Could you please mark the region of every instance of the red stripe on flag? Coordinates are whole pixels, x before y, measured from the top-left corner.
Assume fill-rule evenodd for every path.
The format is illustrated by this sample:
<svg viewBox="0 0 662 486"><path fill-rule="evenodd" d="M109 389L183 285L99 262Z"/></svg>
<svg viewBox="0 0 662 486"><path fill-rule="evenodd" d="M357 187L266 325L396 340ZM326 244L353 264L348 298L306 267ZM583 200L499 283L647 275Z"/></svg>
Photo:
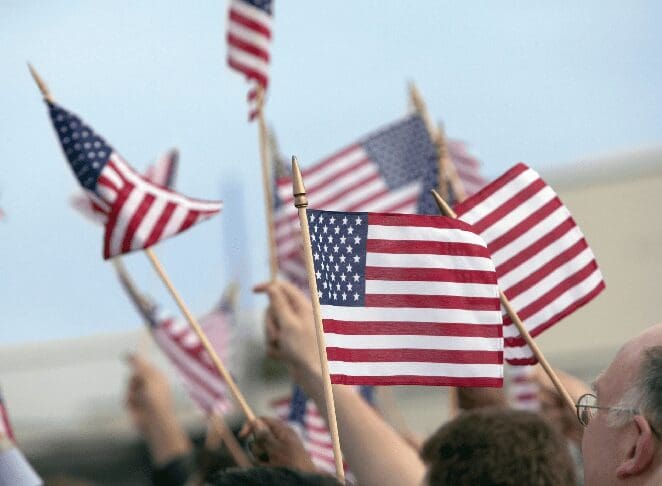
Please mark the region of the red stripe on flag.
<svg viewBox="0 0 662 486"><path fill-rule="evenodd" d="M415 241L407 240L388 240L374 239L370 238L367 242L367 252L372 253L409 254L424 254L439 255L489 257L485 247L468 243L444 242L439 241L419 240Z"/></svg>
<svg viewBox="0 0 662 486"><path fill-rule="evenodd" d="M540 223L548 216L562 206L560 199L557 196L528 216L518 224L509 229L508 231L492 241L488 242L488 247L493 254L514 241L529 230Z"/></svg>
<svg viewBox="0 0 662 486"><path fill-rule="evenodd" d="M111 238L120 213L124 204L133 190L133 185L126 183L117 194L117 196L112 206L105 225L104 242L104 258L107 259L111 257Z"/></svg>
<svg viewBox="0 0 662 486"><path fill-rule="evenodd" d="M503 387L503 378L496 378L482 377L478 378L464 377L453 377L408 375L378 376L351 376L340 374L330 374L332 384L359 385L375 385L379 386L388 385L400 385L404 383L410 385L433 386L452 386L485 387Z"/></svg>
<svg viewBox="0 0 662 486"><path fill-rule="evenodd" d="M234 58L228 57L228 65L234 69L241 72L250 79L254 79L261 85L266 89L268 82L268 77L262 72L238 62Z"/></svg>
<svg viewBox="0 0 662 486"><path fill-rule="evenodd" d="M502 326L497 326L490 324L433 323L407 322L364 321L360 322L352 321L343 321L331 319L323 319L324 332L347 335L421 335L434 336L498 338L502 336Z"/></svg>
<svg viewBox="0 0 662 486"><path fill-rule="evenodd" d="M521 205L527 203L527 201L547 186L542 179L537 179L505 201L498 207L473 224L474 230L479 234L509 214L515 209Z"/></svg>
<svg viewBox="0 0 662 486"><path fill-rule="evenodd" d="M171 201L167 203L158 219L145 243L145 248L149 247L159 241L160 237L170 218L176 209L177 208L177 204Z"/></svg>
<svg viewBox="0 0 662 486"><path fill-rule="evenodd" d="M268 26L249 17L243 15L236 10L231 8L229 15L229 19L233 22L243 26L270 39L271 39L271 32Z"/></svg>
<svg viewBox="0 0 662 486"><path fill-rule="evenodd" d="M497 284L496 272L473 270L459 270L424 268L410 268L404 275L401 269L385 267L376 267L368 266L365 270L365 278L368 280L411 281L420 281L470 283Z"/></svg>
<svg viewBox="0 0 662 486"><path fill-rule="evenodd" d="M186 217L180 226L180 227L177 232L181 232L185 230L194 224L198 218L200 214L200 212L195 210L189 210Z"/></svg>
<svg viewBox="0 0 662 486"><path fill-rule="evenodd" d="M269 53L258 46L250 43L234 35L229 31L227 37L228 44L252 55L255 57L260 58L269 63Z"/></svg>
<svg viewBox="0 0 662 486"><path fill-rule="evenodd" d="M438 229L453 229L474 232L476 231L469 225L462 221L446 217L427 215L390 214L384 213L369 213L369 225L390 226L428 227Z"/></svg>
<svg viewBox="0 0 662 486"><path fill-rule="evenodd" d="M502 364L504 354L500 351L475 351L432 349L409 349L405 348L391 349L356 349L332 347L326 347L328 361L359 362L419 362L461 364Z"/></svg>
<svg viewBox="0 0 662 486"><path fill-rule="evenodd" d="M480 311L498 311L500 308L499 300L495 297L471 297L457 296L435 295L414 295L392 294L366 294L365 299L365 307L372 307L401 308L425 308L448 309L466 309Z"/></svg>
<svg viewBox="0 0 662 486"><path fill-rule="evenodd" d="M522 173L528 170L528 168L524 163L519 163L499 178L482 189L473 196L462 203L455 205L454 209L458 217L460 217L491 196Z"/></svg>
<svg viewBox="0 0 662 486"><path fill-rule="evenodd" d="M131 219L125 231L121 249L123 253L131 250L131 245L133 237L140 224L143 220L155 200L155 196L148 193L144 195L143 199L131 217Z"/></svg>

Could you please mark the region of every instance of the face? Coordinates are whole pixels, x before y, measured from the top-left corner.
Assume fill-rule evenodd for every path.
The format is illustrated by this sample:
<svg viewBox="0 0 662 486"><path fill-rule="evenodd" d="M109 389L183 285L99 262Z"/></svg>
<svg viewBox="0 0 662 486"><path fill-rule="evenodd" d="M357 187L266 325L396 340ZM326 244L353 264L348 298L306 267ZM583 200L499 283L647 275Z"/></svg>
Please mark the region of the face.
<svg viewBox="0 0 662 486"><path fill-rule="evenodd" d="M627 431L627 426L621 427L610 427L608 421L608 410L598 410L585 429L582 442L582 450L584 458L584 473L586 486L617 484L616 470L627 456L629 446ZM631 383L636 379L644 349L652 344L662 344L662 325L656 325L626 344L618 353L612 363L598 378L593 385L594 393L598 398L598 405L607 407L612 406L616 407Z"/></svg>

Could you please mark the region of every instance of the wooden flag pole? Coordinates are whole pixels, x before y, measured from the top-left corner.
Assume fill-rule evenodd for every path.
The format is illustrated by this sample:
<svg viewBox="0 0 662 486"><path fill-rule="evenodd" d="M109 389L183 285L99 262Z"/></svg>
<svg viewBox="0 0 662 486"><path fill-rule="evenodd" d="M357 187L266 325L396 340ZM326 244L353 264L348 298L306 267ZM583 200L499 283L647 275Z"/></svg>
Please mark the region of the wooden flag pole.
<svg viewBox="0 0 662 486"><path fill-rule="evenodd" d="M466 193L451 158L443 128L436 125L431 118L421 94L416 86L413 82L409 84L410 99L416 111L420 114L433 141L438 151L438 166L439 176L438 185L439 193L445 198L449 198L449 189L452 189L456 199L460 202L466 198Z"/></svg>
<svg viewBox="0 0 662 486"><path fill-rule="evenodd" d="M267 229L269 256L270 280L275 280L278 273L278 265L276 253L276 247L273 216L272 172L269 155L269 146L268 133L264 116L264 100L265 94L264 89L261 85L257 87L257 117L259 140L259 147L262 169L263 188L265 204L265 217Z"/></svg>
<svg viewBox="0 0 662 486"><path fill-rule="evenodd" d="M145 300L144 296L139 292L129 275L120 256L111 259L111 260L116 272L123 283L131 294L135 295L138 300L143 301ZM149 353L149 349L151 342L151 337L150 326L146 326L140 336L137 349L137 354L141 356L147 356Z"/></svg>
<svg viewBox="0 0 662 486"><path fill-rule="evenodd" d="M547 374L562 398L571 409L575 411L575 402L561 382L557 375L534 340L505 295L500 289L499 293L501 302L508 315L517 328L521 336L525 341ZM436 191L432 190L433 195L442 214L457 220L457 214Z"/></svg>
<svg viewBox="0 0 662 486"><path fill-rule="evenodd" d="M28 63L28 67L30 72L40 91L45 100L52 103L54 100L47 86L30 63Z"/></svg>
<svg viewBox="0 0 662 486"><path fill-rule="evenodd" d="M294 204L297 209L300 223L304 250L304 259L307 271L309 287L313 309L323 382L325 400L327 409L329 430L331 434L337 479L344 485L345 481L343 464L340 446L332 387L328 367L327 355L315 274L307 215L308 202L305 188L296 157L292 156L292 163L293 189Z"/></svg>
<svg viewBox="0 0 662 486"><path fill-rule="evenodd" d="M158 275L166 286L189 324L199 338L201 343L211 358L214 365L228 386L233 396L245 415L249 423L253 423L257 418L251 409L230 373L226 369L203 331L195 318L191 313L175 288L157 257L150 247L144 250Z"/></svg>

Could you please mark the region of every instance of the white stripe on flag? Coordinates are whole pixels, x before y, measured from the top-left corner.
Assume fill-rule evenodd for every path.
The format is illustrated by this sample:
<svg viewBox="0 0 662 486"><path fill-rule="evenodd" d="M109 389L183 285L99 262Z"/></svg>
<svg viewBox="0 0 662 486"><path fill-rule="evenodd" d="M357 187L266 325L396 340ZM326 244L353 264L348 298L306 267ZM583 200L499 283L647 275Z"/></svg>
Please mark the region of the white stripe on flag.
<svg viewBox="0 0 662 486"><path fill-rule="evenodd" d="M499 364L463 364L416 362L355 362L329 361L329 373L354 376L388 376L399 375L433 377L473 378L471 377L502 378L503 374L503 366Z"/></svg>
<svg viewBox="0 0 662 486"><path fill-rule="evenodd" d="M454 339L447 336L407 335L349 335L330 333L325 333L326 346L350 349L412 349L462 351L503 351L503 338L463 337L459 339Z"/></svg>

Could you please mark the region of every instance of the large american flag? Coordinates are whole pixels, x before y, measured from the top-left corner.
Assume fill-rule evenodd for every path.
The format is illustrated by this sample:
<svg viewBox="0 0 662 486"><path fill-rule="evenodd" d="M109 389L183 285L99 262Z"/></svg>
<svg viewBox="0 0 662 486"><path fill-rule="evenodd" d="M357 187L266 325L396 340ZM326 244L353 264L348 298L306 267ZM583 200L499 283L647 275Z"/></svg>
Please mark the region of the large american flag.
<svg viewBox="0 0 662 486"><path fill-rule="evenodd" d="M484 242L467 224L441 216L337 212L310 210L308 215L315 271L332 383L368 385L401 385L502 386L503 340L496 274Z"/></svg>
<svg viewBox="0 0 662 486"><path fill-rule="evenodd" d="M302 171L310 206L340 211L368 211L437 214L438 210L428 191L438 185L438 165L436 149L420 116L415 114L393 123L367 136L327 158ZM301 237L297 211L293 204L291 177L280 177L276 183L276 202L274 210L275 237L280 270L287 278L295 282L306 282L305 266L301 257Z"/></svg>
<svg viewBox="0 0 662 486"><path fill-rule="evenodd" d="M156 185L171 189L173 188L178 164L179 154L177 149L172 149L157 159L155 163L149 166L145 172L144 177L146 180ZM85 192L72 196L71 201L72 206L87 218L93 222L105 224L107 219L107 215L103 208L92 199Z"/></svg>
<svg viewBox="0 0 662 486"><path fill-rule="evenodd" d="M458 218L470 224L486 242L496 267L499 285L532 336L536 336L595 297L606 287L592 251L570 213L553 190L534 171L521 162L477 193L455 207ZM506 360L512 365L535 364L536 359L510 319L504 311L504 336Z"/></svg>
<svg viewBox="0 0 662 486"><path fill-rule="evenodd" d="M195 200L151 183L137 173L120 157L118 153L78 117L52 102L48 101L51 118L65 154L73 171L86 193L106 215L104 243L104 258L109 258L132 251L147 248L167 238L179 233L219 212L222 206L220 202Z"/></svg>
<svg viewBox="0 0 662 486"><path fill-rule="evenodd" d="M0 391L0 437L7 437L13 440L15 439L12 427L9 418L7 410L2 393Z"/></svg>
<svg viewBox="0 0 662 486"><path fill-rule="evenodd" d="M321 416L314 402L307 397L301 388L295 385L290 396L285 397L272 401L271 405L277 417L286 422L296 431L316 467L321 471L331 474L335 474L335 466L332 439L324 417ZM360 387L356 390L369 404L374 405L375 400L373 387ZM345 463L344 467L346 478L349 482L354 482L353 476Z"/></svg>
<svg viewBox="0 0 662 486"><path fill-rule="evenodd" d="M266 92L269 81L269 72L273 0L231 0L229 9L227 39L228 45L227 62L230 67L244 74L251 85L248 96L249 104L253 105L249 114L251 120L256 116L258 107L254 105L257 95L257 87L259 86Z"/></svg>

